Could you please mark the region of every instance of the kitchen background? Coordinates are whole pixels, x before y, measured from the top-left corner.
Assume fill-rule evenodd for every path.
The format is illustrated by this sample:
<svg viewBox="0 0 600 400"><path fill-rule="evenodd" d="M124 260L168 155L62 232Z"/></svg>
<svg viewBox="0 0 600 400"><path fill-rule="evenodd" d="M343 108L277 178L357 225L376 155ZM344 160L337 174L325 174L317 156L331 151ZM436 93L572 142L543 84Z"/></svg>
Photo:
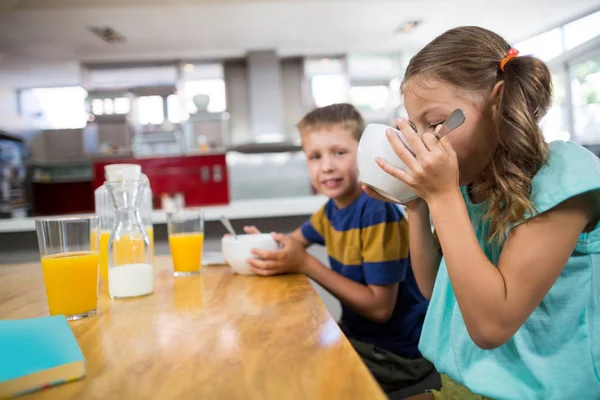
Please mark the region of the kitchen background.
<svg viewBox="0 0 600 400"><path fill-rule="evenodd" d="M219 180L229 191L218 198L205 197L188 202L189 193L181 193L189 205L220 204L246 199L308 196L313 194L294 124L307 110L343 100L355 104L370 122L392 123L404 111L398 88L407 62L420 47L451 26L470 24L482 25L503 34L524 54L533 54L547 61L555 74L555 104L542 124L548 140L571 138L592 148L600 141L600 5L599 1L509 1L491 4L469 0L385 1L351 0L304 1L294 0L228 1L92 0L8 0L0 4L0 216L7 218L93 210L91 191L103 179L93 171L111 160L180 158L184 156L214 155L205 168L207 179ZM174 196L179 189L171 187L155 192L157 208L165 196ZM174 179L189 179L173 171ZM183 168L176 162L168 168ZM72 201L63 198L68 191Z"/></svg>
<svg viewBox="0 0 600 400"><path fill-rule="evenodd" d="M546 140L573 139L600 153L600 0L506 0L499 2L465 0L0 0L0 264L39 261L33 216L94 211L93 190L103 182L103 165L125 161L141 163L153 189L155 211L153 215L156 254L169 254L163 206L178 200L186 205L207 207L205 251L219 251L223 227L217 222L220 213L228 216L239 231L245 224L257 224L262 230L292 231L326 200L312 191L295 124L310 109L345 100L360 108L368 122L392 124L404 111L398 87L409 58L434 37L455 25L479 25L501 33L523 54L533 54L548 62L554 74L555 94L553 107L542 123ZM315 284L316 289L335 319L340 315L339 302ZM327 256L322 248L310 248L311 253L327 264Z"/></svg>

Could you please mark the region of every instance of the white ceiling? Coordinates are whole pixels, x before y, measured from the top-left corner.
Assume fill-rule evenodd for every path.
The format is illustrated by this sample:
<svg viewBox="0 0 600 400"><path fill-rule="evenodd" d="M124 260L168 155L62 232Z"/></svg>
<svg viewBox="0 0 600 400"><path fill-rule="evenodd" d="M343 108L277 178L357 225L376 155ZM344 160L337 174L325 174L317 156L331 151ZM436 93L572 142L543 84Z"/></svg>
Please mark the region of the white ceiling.
<svg viewBox="0 0 600 400"><path fill-rule="evenodd" d="M458 25L480 25L496 31L511 41L518 41L568 20L600 8L600 0L397 0L393 1L371 0L74 0L0 0L0 71L10 65L33 62L58 64L75 61L149 60L178 58L185 59L239 56L252 49L275 49L282 55L322 55L352 52L383 52L414 51L445 30ZM88 31L89 26L110 26L126 37L127 43L112 45L104 43ZM395 34L396 28L406 20L422 19L423 23L410 34Z"/></svg>

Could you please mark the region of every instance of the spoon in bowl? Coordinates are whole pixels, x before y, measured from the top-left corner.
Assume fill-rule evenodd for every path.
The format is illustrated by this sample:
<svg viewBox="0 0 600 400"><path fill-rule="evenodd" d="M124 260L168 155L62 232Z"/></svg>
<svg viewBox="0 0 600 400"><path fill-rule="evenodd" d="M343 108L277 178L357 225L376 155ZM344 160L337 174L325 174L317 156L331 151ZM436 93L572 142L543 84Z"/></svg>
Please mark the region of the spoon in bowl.
<svg viewBox="0 0 600 400"><path fill-rule="evenodd" d="M237 239L237 236L228 218L223 215L221 215L220 218L220 220L223 225L231 235L235 239Z"/></svg>

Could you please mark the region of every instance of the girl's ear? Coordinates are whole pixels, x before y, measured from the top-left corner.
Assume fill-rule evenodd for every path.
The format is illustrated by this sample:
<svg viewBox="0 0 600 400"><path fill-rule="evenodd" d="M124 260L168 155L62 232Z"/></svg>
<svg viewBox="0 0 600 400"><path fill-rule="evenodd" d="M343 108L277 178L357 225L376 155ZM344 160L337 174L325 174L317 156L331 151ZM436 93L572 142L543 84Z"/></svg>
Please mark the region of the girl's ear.
<svg viewBox="0 0 600 400"><path fill-rule="evenodd" d="M492 116L495 120L498 116L498 112L500 97L504 83L503 79L502 81L497 82L493 89L491 94L490 97L490 101Z"/></svg>

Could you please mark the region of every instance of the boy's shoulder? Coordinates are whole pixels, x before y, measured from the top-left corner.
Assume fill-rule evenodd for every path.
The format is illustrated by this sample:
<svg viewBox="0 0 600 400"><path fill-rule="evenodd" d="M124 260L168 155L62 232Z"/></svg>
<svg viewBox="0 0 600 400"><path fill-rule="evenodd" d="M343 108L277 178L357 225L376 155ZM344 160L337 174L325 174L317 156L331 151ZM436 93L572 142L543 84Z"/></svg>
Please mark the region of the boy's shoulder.
<svg viewBox="0 0 600 400"><path fill-rule="evenodd" d="M343 219L354 228L362 228L383 223L392 222L401 222L404 218L404 211L403 207L397 204L385 202L371 197L362 192L360 197L350 206L348 210L343 210L345 215ZM333 200L329 200L323 208L323 212L329 216L336 212L336 208ZM351 218L352 222L349 221Z"/></svg>
<svg viewBox="0 0 600 400"><path fill-rule="evenodd" d="M404 220L404 207L398 204L386 202L368 196L365 194L361 197L364 197L361 216L361 223L362 227L374 225L382 223L397 222Z"/></svg>

